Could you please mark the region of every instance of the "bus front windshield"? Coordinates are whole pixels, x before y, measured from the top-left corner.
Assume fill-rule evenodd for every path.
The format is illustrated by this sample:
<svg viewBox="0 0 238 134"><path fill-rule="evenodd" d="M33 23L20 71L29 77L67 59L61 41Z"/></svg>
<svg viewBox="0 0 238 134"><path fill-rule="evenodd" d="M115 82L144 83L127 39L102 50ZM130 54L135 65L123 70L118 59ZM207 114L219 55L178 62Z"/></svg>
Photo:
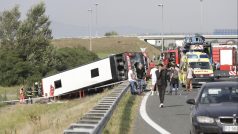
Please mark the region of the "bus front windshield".
<svg viewBox="0 0 238 134"><path fill-rule="evenodd" d="M208 62L191 62L189 63L191 67L191 68L196 69L212 69L210 67L210 63Z"/></svg>

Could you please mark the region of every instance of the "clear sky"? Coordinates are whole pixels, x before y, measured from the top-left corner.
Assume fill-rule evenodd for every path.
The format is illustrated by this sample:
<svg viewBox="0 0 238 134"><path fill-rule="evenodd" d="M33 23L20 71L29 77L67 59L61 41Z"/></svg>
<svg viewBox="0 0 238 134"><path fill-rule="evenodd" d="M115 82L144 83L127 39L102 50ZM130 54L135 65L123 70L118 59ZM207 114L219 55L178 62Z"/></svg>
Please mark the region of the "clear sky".
<svg viewBox="0 0 238 134"><path fill-rule="evenodd" d="M85 36L89 35L90 12L87 10L92 8L92 34L95 35L97 30L99 35L102 35L106 32L114 30L120 34L127 34L134 35L132 34L162 33L162 8L156 5L163 3L164 25L164 33L183 33L194 32L212 33L214 29L237 29L238 25L238 0L203 0L202 2L199 0L45 0L46 8L46 13L52 22L51 28L52 28L54 37L60 37ZM0 12L11 8L17 4L20 6L20 10L22 14L22 18L24 19L26 13L30 8L31 6L40 2L39 0L0 0ZM95 3L98 3L97 12L98 23L96 27L96 8ZM201 8L202 10L202 27L201 29Z"/></svg>

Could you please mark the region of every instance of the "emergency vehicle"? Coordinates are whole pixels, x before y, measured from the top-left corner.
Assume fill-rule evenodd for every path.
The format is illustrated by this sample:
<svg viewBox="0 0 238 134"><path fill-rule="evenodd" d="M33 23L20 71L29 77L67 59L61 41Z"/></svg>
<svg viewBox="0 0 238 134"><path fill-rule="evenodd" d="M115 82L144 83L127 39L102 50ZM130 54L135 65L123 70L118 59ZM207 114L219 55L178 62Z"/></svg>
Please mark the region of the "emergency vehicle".
<svg viewBox="0 0 238 134"><path fill-rule="evenodd" d="M209 57L206 53L200 52L187 52L186 55L187 58L190 59L203 59L206 58L204 59L209 59Z"/></svg>
<svg viewBox="0 0 238 134"><path fill-rule="evenodd" d="M202 36L194 35L196 36L188 37L184 38L183 52L187 54L185 54L184 62L180 67L181 69L180 80L183 86L184 85L186 84L186 76L188 64L190 64L191 68L193 68L193 75L194 77L192 83L196 85L199 85L203 83L208 82L214 81L214 74L212 65L211 48L211 44L206 42L205 43L205 38Z"/></svg>
<svg viewBox="0 0 238 134"><path fill-rule="evenodd" d="M186 55L187 52L204 52L202 53L207 54L208 57L211 61L211 44L206 42L205 43L205 38L203 36L195 35L196 36L191 36L185 37L183 43L182 47L177 47L176 49L163 51L161 54L161 59L166 66L167 64L167 67L170 67L171 65L175 65L179 66L184 56L182 55Z"/></svg>
<svg viewBox="0 0 238 134"><path fill-rule="evenodd" d="M215 72L215 76L218 77L225 77L238 76L238 60L237 45L221 44L215 43L217 44L212 44L212 55L214 66L216 66Z"/></svg>
<svg viewBox="0 0 238 134"><path fill-rule="evenodd" d="M206 70L208 71L203 70L199 70L197 67L194 71L195 74L199 72L203 78L200 80L198 76L194 82L198 81L198 82L202 83L204 81L204 77L208 76L212 76L212 80L216 77L225 77L238 76L238 57L237 50L238 46L236 45L220 44L212 44L208 42L205 42L205 38L202 36L194 35L196 36L186 37L185 38L183 42L183 46L174 50L169 50L162 52L162 56L163 60L168 62L163 62L170 67L169 65L176 63L178 66L177 61L180 61L179 65L181 70L182 66L186 69L186 65L182 65L183 63L187 63L187 64L193 60L202 66L202 62L209 61L211 66L213 66L213 70L212 72L210 68ZM180 74L180 80L184 83L185 72L181 71ZM219 67L218 70L214 68L216 67L215 66ZM173 54L174 52L179 54ZM171 60L171 56L172 58L174 60ZM206 74L201 74L204 73Z"/></svg>
<svg viewBox="0 0 238 134"><path fill-rule="evenodd" d="M183 61L184 62L181 62L179 78L182 85L186 85L186 80L188 65L193 69L193 75L194 77L192 82L194 85L198 85L202 84L206 82L209 82L214 81L214 75L212 65L206 53L198 52L188 52L185 57Z"/></svg>
<svg viewBox="0 0 238 134"><path fill-rule="evenodd" d="M167 50L161 53L161 59L164 65L165 65L169 68L174 65L180 66L178 65L180 65L181 53L180 55L181 50L180 52L180 47L177 47L179 48Z"/></svg>

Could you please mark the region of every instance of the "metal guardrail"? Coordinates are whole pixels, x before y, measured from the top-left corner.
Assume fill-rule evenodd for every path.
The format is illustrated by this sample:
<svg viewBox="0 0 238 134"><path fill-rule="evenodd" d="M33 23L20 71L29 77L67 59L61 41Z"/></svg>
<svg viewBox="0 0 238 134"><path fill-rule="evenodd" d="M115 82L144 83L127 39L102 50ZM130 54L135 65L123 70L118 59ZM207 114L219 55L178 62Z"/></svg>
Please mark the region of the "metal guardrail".
<svg viewBox="0 0 238 134"><path fill-rule="evenodd" d="M121 81L117 82L104 85L96 87L93 87L86 90L92 90L100 88L103 88L111 86L122 83L126 81L128 80L125 80L125 81Z"/></svg>
<svg viewBox="0 0 238 134"><path fill-rule="evenodd" d="M24 99L24 104L27 103L27 100L29 104L30 102L31 101L33 102L31 103L36 103L38 101L42 99L47 99L48 101L48 98L42 97L36 97L38 98ZM9 100L7 101L2 101L0 102L8 105L15 105L15 104L20 102L20 100Z"/></svg>
<svg viewBox="0 0 238 134"><path fill-rule="evenodd" d="M95 90L95 89L107 87L119 84L124 82L126 81L121 81L113 83L112 83L96 87L93 87L86 90ZM42 97L35 97L37 98L28 99L24 99L24 103L26 103L26 101L31 101L31 99L33 103L34 103L42 99L48 100L50 98ZM3 103L9 105L15 105L15 104L20 102L20 100L8 100L6 101L0 101L0 103Z"/></svg>
<svg viewBox="0 0 238 134"><path fill-rule="evenodd" d="M112 93L105 97L90 111L83 116L78 122L70 124L69 128L68 128L64 130L64 134L101 134L103 129L107 123L111 116L117 104L121 98L127 90L129 86L129 83L127 82L123 82L123 83L114 88Z"/></svg>

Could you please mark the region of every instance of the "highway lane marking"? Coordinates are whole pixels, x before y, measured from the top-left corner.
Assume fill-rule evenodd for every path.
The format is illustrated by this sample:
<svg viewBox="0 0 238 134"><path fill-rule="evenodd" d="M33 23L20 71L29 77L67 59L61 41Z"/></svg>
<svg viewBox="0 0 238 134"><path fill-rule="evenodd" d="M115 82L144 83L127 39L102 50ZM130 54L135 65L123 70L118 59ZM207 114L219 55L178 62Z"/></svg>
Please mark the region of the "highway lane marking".
<svg viewBox="0 0 238 134"><path fill-rule="evenodd" d="M146 104L148 97L150 93L149 91L148 94L147 92L143 99L140 107L140 114L141 116L147 123L148 124L152 127L157 131L162 134L172 134L166 130L154 122L148 115L146 111Z"/></svg>

